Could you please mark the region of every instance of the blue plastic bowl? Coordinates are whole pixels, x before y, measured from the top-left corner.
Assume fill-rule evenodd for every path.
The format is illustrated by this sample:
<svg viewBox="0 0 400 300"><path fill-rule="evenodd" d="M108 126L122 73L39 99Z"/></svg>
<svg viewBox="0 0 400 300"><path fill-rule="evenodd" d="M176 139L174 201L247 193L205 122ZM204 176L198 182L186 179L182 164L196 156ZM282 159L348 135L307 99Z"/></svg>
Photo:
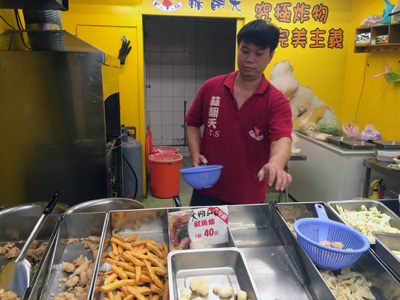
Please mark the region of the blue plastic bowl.
<svg viewBox="0 0 400 300"><path fill-rule="evenodd" d="M186 182L191 186L196 189L209 188L213 186L218 180L220 176L222 167L224 167L220 165L209 165L205 166L201 166L182 169L180 171L183 176Z"/></svg>

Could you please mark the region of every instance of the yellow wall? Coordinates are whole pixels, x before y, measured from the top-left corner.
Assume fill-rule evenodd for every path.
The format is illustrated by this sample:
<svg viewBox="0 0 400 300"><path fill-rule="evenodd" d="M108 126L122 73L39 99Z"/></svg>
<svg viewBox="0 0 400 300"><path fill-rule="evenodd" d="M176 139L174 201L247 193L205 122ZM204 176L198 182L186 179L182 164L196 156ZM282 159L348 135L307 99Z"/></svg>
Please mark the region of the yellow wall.
<svg viewBox="0 0 400 300"><path fill-rule="evenodd" d="M400 107L400 82L394 83L387 83L383 76L372 81L372 76L385 72L385 64L389 64L393 70L399 68L400 53L383 53L355 54L352 47L349 47L346 67L344 95L343 102L343 112L341 118L342 122L348 120L354 121L356 117L357 104L360 102L358 111L356 123L362 131L366 124L375 124L378 131L382 132L382 139L387 140L395 140L400 141L399 121ZM384 1L378 0L353 0L351 23L352 35L355 35L355 30L365 18L367 16L375 14L381 14L385 5ZM396 1L390 1L391 3L396 4ZM364 88L363 86L364 76L365 78Z"/></svg>
<svg viewBox="0 0 400 300"><path fill-rule="evenodd" d="M151 3L154 1L143 1L142 14L158 15L206 17L235 18L246 23L255 19L258 13L256 10L264 3L270 4L271 12L263 16L260 15L256 18L270 18L272 23L291 32L295 29L305 29L308 31L307 44L305 48L299 46L295 47L291 45L286 48L277 48L275 56L270 65L266 69L265 74L268 78L271 69L275 63L288 59L294 69L294 74L301 85L309 86L320 100L333 107L335 114L339 117L341 113L344 88L344 76L347 54L346 49L353 40L353 31L349 30L351 10L351 2L347 0L327 0L322 3L329 9L326 24L314 20L311 13L314 6L321 4L321 1L307 0L309 1L265 1L249 0L243 1L238 7L241 11L235 10L228 0L225 1L225 8L220 8L213 11L210 5L211 1L205 0L201 10L192 9L187 5L188 1L183 1L184 6L175 12L171 13L166 13L156 9ZM336 30L341 28L344 32L344 49L335 48L330 50L327 46L327 37L331 28ZM291 23L280 22L274 17L276 5L284 2L292 4L288 9L292 12ZM311 49L309 46L311 42L310 37L310 31L317 29L326 31L324 43L325 47L321 49ZM298 4L304 3L309 6L309 20L302 23L299 21L293 23L293 13L294 7ZM238 30L242 26L243 22L238 22ZM176 4L179 1L171 1Z"/></svg>

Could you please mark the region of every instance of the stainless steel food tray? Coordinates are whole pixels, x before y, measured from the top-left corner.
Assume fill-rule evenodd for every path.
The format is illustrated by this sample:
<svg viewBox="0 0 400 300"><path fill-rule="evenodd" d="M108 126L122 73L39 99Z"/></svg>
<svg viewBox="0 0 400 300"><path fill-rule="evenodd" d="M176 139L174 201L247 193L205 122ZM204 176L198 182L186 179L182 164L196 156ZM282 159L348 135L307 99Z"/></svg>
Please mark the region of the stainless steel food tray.
<svg viewBox="0 0 400 300"><path fill-rule="evenodd" d="M212 292L214 287L219 288L224 284L231 286L235 293L239 288L247 293L247 299L253 300L260 299L251 275L248 269L246 261L241 251L236 248L220 248L216 249L186 250L172 251L168 256L170 296L171 299L179 299L181 292L184 288L190 288L190 281L198 277L200 277L209 283L209 294L205 297L209 300L220 299L218 295Z"/></svg>
<svg viewBox="0 0 400 300"><path fill-rule="evenodd" d="M400 235L398 234L386 233L374 232L374 234L376 241L375 251L377 255L389 269L393 272L400 282L400 259L391 251L400 251Z"/></svg>
<svg viewBox="0 0 400 300"><path fill-rule="evenodd" d="M333 144L337 145L341 145L343 141L348 140L349 142L349 139L347 139L344 137L340 137L332 136L327 138L327 142Z"/></svg>
<svg viewBox="0 0 400 300"><path fill-rule="evenodd" d="M40 216L2 216L0 219L0 246L3 246L9 242L15 244L20 250L23 246L26 240L36 224ZM35 239L39 245L44 242L49 242L54 231L56 227L56 221L57 215L50 215L45 222ZM0 271L4 265L8 263L12 259L6 259L4 255L0 255ZM34 275L37 273L40 267L41 261L34 265ZM47 244L46 250L49 246Z"/></svg>
<svg viewBox="0 0 400 300"><path fill-rule="evenodd" d="M322 299L326 300L335 298L318 271L305 252L301 247L285 224L281 216L277 214L277 219L274 218L273 211L273 207L269 204L259 204L255 205L237 205L229 207L229 225L236 247L242 250L246 259L248 266L261 298L270 300L279 299L294 299L298 300L309 299ZM288 255L288 250L292 254L293 258Z"/></svg>
<svg viewBox="0 0 400 300"><path fill-rule="evenodd" d="M381 262L377 258L371 249L362 254L359 260L351 266L351 270L362 274L372 284L371 288L372 292L376 297L378 299L395 299L396 296L400 295L400 284L397 280ZM301 203L281 203L277 205L280 213L282 216L286 224L293 222L297 219L308 217L318 217L314 207L315 202L303 202ZM320 204L324 205L329 218L335 221L343 222L331 207L322 202ZM338 203L342 203L340 200Z"/></svg>
<svg viewBox="0 0 400 300"><path fill-rule="evenodd" d="M102 243L100 247L101 253L101 257L106 257L107 255L112 249L110 241L113 234L117 234L127 237L135 234L139 235L142 239L151 239L158 243L164 242L169 246L168 233L167 209L142 209L138 210L132 210L110 211L105 225ZM97 274L95 276L95 283L92 287L91 295L91 299L102 299L106 295L99 290L104 281L104 273L110 270L111 266L104 260L98 260Z"/></svg>
<svg viewBox="0 0 400 300"><path fill-rule="evenodd" d="M374 142L376 148L381 149L400 149L400 142L396 141L373 141L373 144Z"/></svg>
<svg viewBox="0 0 400 300"><path fill-rule="evenodd" d="M363 204L368 210L373 207L375 207L382 213L384 213L391 217L390 224L391 226L400 230L400 217L391 210L385 205L379 201L373 200L346 200L342 201L330 201L327 203L328 205L340 220L344 223L348 224L340 215L337 210L336 205L340 205L343 209L356 211L360 211ZM371 243L373 249L375 243Z"/></svg>
<svg viewBox="0 0 400 300"><path fill-rule="evenodd" d="M63 271L62 266L63 261L71 263L82 255L94 260L95 266L93 274L96 274L97 261L100 257L94 258L93 254L84 249L83 240L87 240L89 236L95 236L99 237L101 241L107 214L105 213L83 213L81 214L74 214L64 215L58 219L59 224L57 233L51 242L52 250L46 253L43 263L32 287L29 294L29 299L51 299L55 296L67 290L65 283L61 282L64 278L68 278L70 274ZM91 279L91 284L88 289L89 293L86 299L90 299L90 292L92 288L94 276ZM69 239L74 239L76 240L68 245Z"/></svg>
<svg viewBox="0 0 400 300"><path fill-rule="evenodd" d="M366 150L373 149L375 146L376 145L368 142L362 141L349 140L345 140L340 143L346 148L356 150Z"/></svg>

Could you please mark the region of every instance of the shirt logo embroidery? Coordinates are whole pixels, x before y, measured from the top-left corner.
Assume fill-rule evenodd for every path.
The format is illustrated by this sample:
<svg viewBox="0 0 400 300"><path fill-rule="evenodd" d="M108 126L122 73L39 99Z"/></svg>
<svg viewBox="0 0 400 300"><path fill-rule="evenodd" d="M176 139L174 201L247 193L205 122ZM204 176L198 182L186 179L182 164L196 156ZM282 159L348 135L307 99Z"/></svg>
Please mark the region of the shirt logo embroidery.
<svg viewBox="0 0 400 300"><path fill-rule="evenodd" d="M255 125L254 130L249 131L249 135L253 138L258 141L261 141L264 137L263 135L259 135L260 131L260 129L258 129Z"/></svg>
<svg viewBox="0 0 400 300"><path fill-rule="evenodd" d="M208 119L207 123L208 133L209 136L219 137L219 131L215 130L217 129L217 124L219 112L221 97L217 96L212 96L210 100L210 104L208 114Z"/></svg>

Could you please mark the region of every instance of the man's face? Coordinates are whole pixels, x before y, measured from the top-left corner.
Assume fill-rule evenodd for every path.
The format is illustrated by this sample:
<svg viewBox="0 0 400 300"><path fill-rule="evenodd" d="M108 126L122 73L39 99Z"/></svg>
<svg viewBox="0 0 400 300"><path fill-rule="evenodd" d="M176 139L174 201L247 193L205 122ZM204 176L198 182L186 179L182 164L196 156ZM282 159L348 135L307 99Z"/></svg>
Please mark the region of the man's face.
<svg viewBox="0 0 400 300"><path fill-rule="evenodd" d="M251 43L247 43L243 41L241 41L238 47L237 63L241 76L250 80L252 79L256 79L261 76L267 66L270 62L273 56L275 51L271 52L269 47L265 49L260 48Z"/></svg>

